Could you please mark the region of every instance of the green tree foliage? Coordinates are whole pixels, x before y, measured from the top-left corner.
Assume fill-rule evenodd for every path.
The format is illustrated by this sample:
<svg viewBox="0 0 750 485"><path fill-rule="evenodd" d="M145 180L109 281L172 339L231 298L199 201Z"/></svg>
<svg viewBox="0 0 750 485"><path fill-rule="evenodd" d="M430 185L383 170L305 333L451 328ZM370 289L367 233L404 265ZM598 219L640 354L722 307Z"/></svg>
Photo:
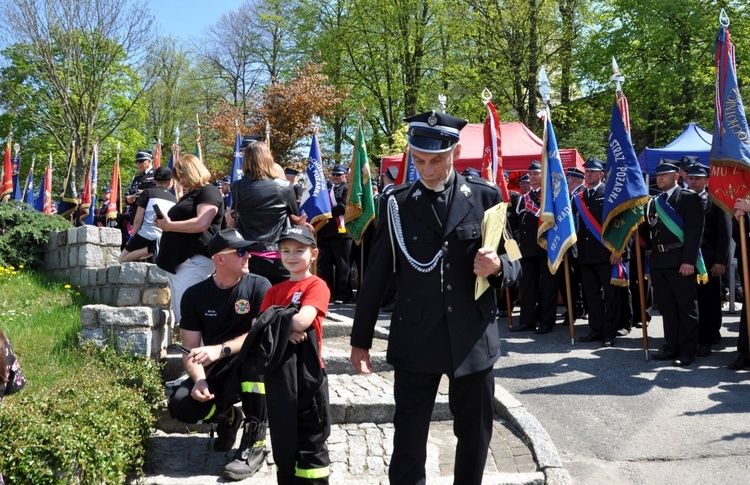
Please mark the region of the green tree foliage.
<svg viewBox="0 0 750 485"><path fill-rule="evenodd" d="M90 160L92 144L96 141L102 141L115 134L132 112L149 83L140 67L145 47L150 41L151 18L140 1L124 2L114 0L85 0L74 2L63 0L10 0L4 3L2 24L12 43L1 52L8 64L0 73L0 102L3 110L34 125L28 135L43 134L56 145L57 150L68 154L72 140L77 144L76 172L78 181L83 179Z"/></svg>

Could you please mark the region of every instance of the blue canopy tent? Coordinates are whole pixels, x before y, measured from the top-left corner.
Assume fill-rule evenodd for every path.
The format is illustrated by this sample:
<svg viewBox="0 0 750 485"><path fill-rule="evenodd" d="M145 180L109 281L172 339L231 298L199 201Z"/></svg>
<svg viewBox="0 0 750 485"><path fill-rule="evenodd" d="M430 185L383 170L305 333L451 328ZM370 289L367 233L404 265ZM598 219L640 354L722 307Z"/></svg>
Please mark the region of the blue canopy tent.
<svg viewBox="0 0 750 485"><path fill-rule="evenodd" d="M712 134L708 132L695 123L689 123L685 130L674 140L663 148L657 149L646 147L638 157L639 164L644 172L651 175L655 174L655 169L659 162L662 158L678 160L687 155L698 157L701 164L709 166L709 157L712 144Z"/></svg>

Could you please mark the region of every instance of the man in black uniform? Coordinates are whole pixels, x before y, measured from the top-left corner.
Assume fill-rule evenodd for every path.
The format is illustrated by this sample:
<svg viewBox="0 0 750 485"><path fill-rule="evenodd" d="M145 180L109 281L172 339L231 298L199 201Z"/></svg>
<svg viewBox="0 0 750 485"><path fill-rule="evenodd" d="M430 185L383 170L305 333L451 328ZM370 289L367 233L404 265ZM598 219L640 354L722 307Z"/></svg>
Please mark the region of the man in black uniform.
<svg viewBox="0 0 750 485"><path fill-rule="evenodd" d="M518 263L512 263L501 249L482 246L482 223L484 212L502 201L498 187L480 178L465 178L453 169L453 160L460 154L459 133L467 121L435 111L406 118L409 123L408 140L420 179L413 183L398 185L388 198L387 223L384 215L378 227L371 256L371 262L356 309L351 339L351 361L359 372L369 373L372 369L369 352L380 305L388 281L394 273L398 282L397 303L391 322L387 361L394 366L395 429L393 454L389 470L390 483L395 485L424 483L427 440L432 409L442 375L447 373L450 383L449 391L457 444L454 472L456 484L468 485L481 483L492 430L494 381L492 369L500 354L495 291L488 290L475 300L475 275L488 277L492 286L508 286L518 275Z"/></svg>
<svg viewBox="0 0 750 485"><path fill-rule="evenodd" d="M550 272L547 261L547 251L538 244L537 236L538 232L540 210L541 165L539 161L534 160L529 167L528 173L531 190L522 197L516 208L520 220L518 240L522 256L521 260L522 276L520 281L521 303L520 325L513 327L511 331L535 330L539 334L549 333L554 327L556 315L558 292L558 277Z"/></svg>
<svg viewBox="0 0 750 485"><path fill-rule="evenodd" d="M234 459L225 466L224 475L231 479L242 479L253 475L262 464L265 456L265 436L267 417L263 383L256 382L239 372L237 356L254 321L259 313L265 294L272 284L265 278L249 273L248 265L250 241L245 241L236 229L223 229L209 241L208 251L216 267L215 273L207 279L187 289L181 301L181 340L190 353L183 356L183 363L189 378L175 391L168 404L171 416L185 423L218 423L218 435L214 444L215 451L228 451L233 447L237 432L242 422L241 412L232 405L241 400L245 418L243 437Z"/></svg>
<svg viewBox="0 0 750 485"><path fill-rule="evenodd" d="M340 232L336 219L345 214L348 191L347 177L348 169L342 165L336 165L331 172L333 183L333 190L336 204L331 211L332 217L317 233L319 247L318 274L328 285L332 295L332 300L347 303L353 301L353 295L350 282L350 261L352 250L352 240L347 231Z"/></svg>
<svg viewBox="0 0 750 485"><path fill-rule="evenodd" d="M721 279L726 270L730 257L731 220L728 214L719 208L708 196L707 190L710 167L699 164L693 164L688 170L687 181L690 189L696 192L701 198L705 216L705 222L701 244L701 251L708 273L708 282L704 285L697 285L699 324L699 343L697 355L704 358L712 353L711 346L715 339L720 336L720 330L722 322L722 304Z"/></svg>
<svg viewBox="0 0 750 485"><path fill-rule="evenodd" d="M740 313L739 333L737 339L737 349L738 353L735 359L727 367L732 370L741 370L750 367L750 344L748 340L748 330L747 326L746 313L743 309ZM735 219L745 217L745 226L746 232L750 227L750 199L739 198L735 202ZM742 262L741 247L741 236L739 224L736 221L733 225L733 237L736 243L735 256L738 261ZM744 278L743 273L743 264L739 264L740 279ZM745 237L750 239L750 234L745 234Z"/></svg>
<svg viewBox="0 0 750 485"><path fill-rule="evenodd" d="M135 160L139 173L134 176L125 194L125 201L127 205L127 214L132 225L137 208L135 204L138 197L144 190L155 186L154 179L154 170L152 166L152 153L148 150L140 150L136 153Z"/></svg>
<svg viewBox="0 0 750 485"><path fill-rule="evenodd" d="M570 275L570 281L574 314L574 318L578 318L583 317L586 313L584 302L584 296L578 260L577 246L574 244L568 252ZM578 193L586 188L584 182L584 172L574 166L566 170L566 177L572 206L573 199ZM565 272L560 270L557 274L559 278L558 284L563 303L567 307L567 289L565 281ZM566 309L563 315L562 325L568 325L568 313ZM602 162L592 157L588 160L596 161L600 163Z"/></svg>
<svg viewBox="0 0 750 485"><path fill-rule="evenodd" d="M642 224L639 229L647 247L650 251L649 260L654 297L663 318L666 345L658 352L651 355L654 360L672 360L675 366L686 366L694 361L698 344L698 314L696 280L696 270L704 222L704 214L701 199L696 193L678 186L678 166L664 161L656 167L657 186L663 193L652 198L646 206L646 224Z"/></svg>
<svg viewBox="0 0 750 485"><path fill-rule="evenodd" d="M612 264L620 264L620 258L612 253L601 241L601 224L605 194L603 164L599 161L591 158L584 164L586 186L573 199L572 210L576 220L577 236L578 263L584 295L588 304L589 318L588 316L589 333L579 339L583 342L601 341L606 348L614 345L621 309L621 300L619 290L612 282Z"/></svg>

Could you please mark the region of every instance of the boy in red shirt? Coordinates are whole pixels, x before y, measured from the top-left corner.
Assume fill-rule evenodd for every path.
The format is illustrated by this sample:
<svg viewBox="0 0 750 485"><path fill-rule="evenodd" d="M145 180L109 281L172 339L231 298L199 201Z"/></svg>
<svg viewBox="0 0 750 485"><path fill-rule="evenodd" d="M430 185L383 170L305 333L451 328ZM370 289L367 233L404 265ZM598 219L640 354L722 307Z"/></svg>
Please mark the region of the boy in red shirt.
<svg viewBox="0 0 750 485"><path fill-rule="evenodd" d="M286 306L292 303L299 304L299 311L292 319L292 327L289 340L293 345L306 341L310 325L315 329L318 349L322 349L322 320L328 309L330 291L325 281L311 273L310 265L319 256L312 230L305 226L292 226L283 232L278 242L282 263L290 273L290 279L271 287L266 294L261 307L261 312L274 305ZM309 407L298 411L297 422L292 424L287 420L274 421L273 411L269 408L269 426L271 430L272 444L274 435L285 436L284 430L291 426L296 426L297 443L295 449L294 463L288 463L288 457L277 457L277 447L273 446L275 461L277 465L277 480L279 484L299 483L300 479L313 484L327 484L330 473L328 450L325 442L330 433L329 402L327 379L324 370L322 358L318 360L323 374L323 382Z"/></svg>

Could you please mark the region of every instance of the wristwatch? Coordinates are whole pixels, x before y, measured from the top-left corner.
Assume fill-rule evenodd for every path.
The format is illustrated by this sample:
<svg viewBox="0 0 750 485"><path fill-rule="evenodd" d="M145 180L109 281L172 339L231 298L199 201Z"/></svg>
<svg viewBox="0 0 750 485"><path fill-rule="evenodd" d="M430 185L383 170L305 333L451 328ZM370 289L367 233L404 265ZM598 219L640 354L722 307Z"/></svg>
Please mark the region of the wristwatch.
<svg viewBox="0 0 750 485"><path fill-rule="evenodd" d="M221 352L223 358L224 357L230 357L232 352L231 349L228 345L224 345Z"/></svg>

